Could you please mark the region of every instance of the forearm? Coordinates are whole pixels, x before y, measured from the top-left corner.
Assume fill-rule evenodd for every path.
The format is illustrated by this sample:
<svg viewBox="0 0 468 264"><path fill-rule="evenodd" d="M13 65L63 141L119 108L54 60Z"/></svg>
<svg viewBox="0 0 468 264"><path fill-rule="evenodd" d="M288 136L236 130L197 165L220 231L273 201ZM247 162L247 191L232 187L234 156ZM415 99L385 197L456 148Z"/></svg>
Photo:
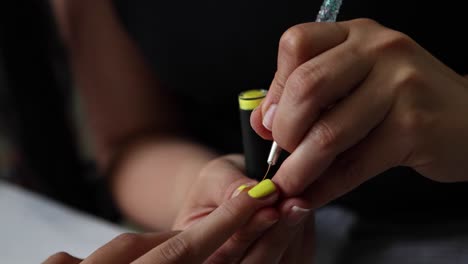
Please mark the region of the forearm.
<svg viewBox="0 0 468 264"><path fill-rule="evenodd" d="M121 149L133 139L149 133L169 134L174 131L176 122L176 110L172 108L170 101L158 84L139 49L121 25L111 0L96 1L92 0L53 0L57 20L68 49L75 82L81 96L89 124L94 137L96 149L96 158L101 169L105 170Z"/></svg>
<svg viewBox="0 0 468 264"><path fill-rule="evenodd" d="M160 230L170 228L191 186L197 178L202 167L217 155L201 146L178 139L147 138L135 144L125 152L125 156L118 162L119 167L115 168L113 175L113 190L118 203L125 214L138 223L151 228Z"/></svg>
<svg viewBox="0 0 468 264"><path fill-rule="evenodd" d="M169 99L162 91L135 44L121 26L114 11L111 0L98 1L90 0L53 0L57 21L69 51L76 84L81 94L96 146L96 157L101 171L109 171L116 200L126 215L140 223L153 228L162 229L169 228L199 169L215 155L202 147L174 138L178 131L184 130L178 124L175 111Z"/></svg>

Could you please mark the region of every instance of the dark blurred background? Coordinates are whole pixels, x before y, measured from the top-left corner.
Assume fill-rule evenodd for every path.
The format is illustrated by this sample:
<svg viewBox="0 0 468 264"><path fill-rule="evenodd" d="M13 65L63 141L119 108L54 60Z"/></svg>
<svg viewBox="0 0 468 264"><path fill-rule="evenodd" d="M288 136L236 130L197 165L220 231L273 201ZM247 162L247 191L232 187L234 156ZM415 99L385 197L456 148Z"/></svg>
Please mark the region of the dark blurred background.
<svg viewBox="0 0 468 264"><path fill-rule="evenodd" d="M75 95L64 48L58 37L48 0L16 0L12 1L0 1L0 178L16 183L78 209L112 220L118 220L119 216L112 202L103 177L96 173L92 148L83 125L79 97ZM354 192L344 197L339 202L362 213L372 216L397 214L406 217L402 212L417 214L423 219L427 213L432 218L451 214L460 215L468 214L466 210L459 210L466 207L468 183L444 184L436 183L424 178L408 168L395 168L363 184ZM194 65L185 65L184 72L189 78L181 78L164 72L163 68L170 64L168 72L179 74L180 69L178 64L184 56L190 56L188 62L197 63L206 57L210 59L204 67L208 70L225 65L224 61L215 58L235 57L240 60L249 54L240 56L229 54L232 48L225 51L208 46L195 52L180 53L178 57L167 57L165 47L177 41L167 41L157 46L158 42L153 32L160 30L166 36L164 20L169 16L176 27L183 28L198 13L192 12L183 19L174 18L164 10L160 8L159 21L154 14L157 3L149 0L135 1L116 0L116 6L123 23L141 47L143 52L154 68L181 87L193 87L183 82L193 79L195 75L206 76L191 70ZM424 19L413 21L412 11L420 9L418 2L404 4L409 9L401 19L395 20L394 16L403 2L382 4L369 0L362 3L365 9L358 9L359 5L344 7L342 19L361 17L380 18L383 23L408 33L459 72L467 73L466 62L458 51L464 50L466 39L450 33L430 15L439 10L438 4L426 5L427 12L421 14ZM258 60L262 64L253 63L242 71L247 73L264 69L260 76L267 76L269 71L274 71L269 55ZM246 80L240 78L236 81L229 79L231 87L266 87L261 83L267 80ZM213 80L208 88L219 89L218 83L226 79L226 72L231 73L241 62L237 61L233 66ZM219 115L237 115L235 105L222 108L226 111ZM238 28L247 28L249 20L245 20L241 26L236 22L231 27L232 32L240 32ZM226 98L236 98L235 89L226 89ZM229 126L233 124L230 118L226 118L225 131L236 131ZM197 37L199 27L194 26L188 32ZM168 54L175 55L181 46L174 46ZM292 16L291 25L305 18ZM205 36L218 37L207 30L200 39ZM258 24L255 28L260 32L266 25ZM207 99L201 97L197 106L203 105ZM307 9L302 16L309 17L310 13ZM206 21L200 20L197 25L203 26ZM422 27L428 28L427 32L419 32ZM213 134L204 134L210 141ZM211 111L212 106L206 104L207 111ZM189 102L184 101L183 105L192 106ZM194 119L194 128L200 120ZM238 42L244 41L240 33ZM271 38L276 39L276 35L271 32ZM181 45L188 45L184 38ZM230 15L236 17L235 9ZM443 13L447 18L453 14ZM264 8L259 1L256 5ZM197 45L196 40L189 45ZM219 140L224 143L232 140ZM462 9L453 11L462 13ZM161 57L161 63L155 63ZM171 4L177 9L178 4ZM216 136L223 133L215 132Z"/></svg>
<svg viewBox="0 0 468 264"><path fill-rule="evenodd" d="M86 139L86 129L82 127L79 101L72 88L65 51L58 37L54 21L48 1L34 0L0 1L0 180L6 180L40 193L74 208L114 221L118 220L118 215L112 204L104 180L96 172L90 145Z"/></svg>

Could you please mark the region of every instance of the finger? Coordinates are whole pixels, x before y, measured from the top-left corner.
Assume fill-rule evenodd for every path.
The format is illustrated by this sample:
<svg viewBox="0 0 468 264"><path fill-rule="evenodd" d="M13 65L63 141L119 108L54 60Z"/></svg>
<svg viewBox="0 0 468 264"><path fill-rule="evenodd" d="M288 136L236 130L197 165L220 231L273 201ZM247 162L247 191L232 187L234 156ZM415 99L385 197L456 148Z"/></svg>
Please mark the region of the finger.
<svg viewBox="0 0 468 264"><path fill-rule="evenodd" d="M400 131L394 132L389 131L395 131L392 123L388 122L374 130L366 139L350 150L342 154L336 162L315 182L305 191L304 199L308 200L311 208L317 208L324 205L350 191L374 176L388 169L399 165L406 155L407 149L412 143L405 139L404 132ZM400 143L394 142L397 137Z"/></svg>
<svg viewBox="0 0 468 264"><path fill-rule="evenodd" d="M274 227L270 229L250 248L248 254L243 258L243 263L278 263L294 237L295 233L299 230L305 219L305 218L310 212L300 208L305 208L305 202L296 198L292 198L284 201L279 207L281 217L278 223Z"/></svg>
<svg viewBox="0 0 468 264"><path fill-rule="evenodd" d="M236 197L225 202L205 218L189 227L188 229L152 250L136 261L136 263L200 263L213 253L230 237L241 227L245 225L255 212L261 208L271 205L275 202L278 197L275 187L271 181L267 180L261 183L249 191L248 194L245 192L241 193ZM258 198L252 198L251 196L258 197L259 191L266 191Z"/></svg>
<svg viewBox="0 0 468 264"><path fill-rule="evenodd" d="M367 134L384 120L392 105L393 96L390 94L383 94L382 90L374 87L383 87L386 85L382 76L376 71L372 71L369 75L364 83L350 95L341 101L327 112L318 120L314 123L299 145L280 167L274 178L286 196L294 196L300 194L327 169L338 155L348 149L355 145L364 138Z"/></svg>
<svg viewBox="0 0 468 264"><path fill-rule="evenodd" d="M296 232L293 239L292 240L289 244L286 250L281 259L280 263L285 264L295 264L299 263L299 260L302 259L302 245L303 241L304 223L302 223L298 230Z"/></svg>
<svg viewBox="0 0 468 264"><path fill-rule="evenodd" d="M250 118L250 122L251 126L256 133L264 139L269 140L273 139L272 138L272 134L270 130L266 128L263 124L263 117L262 113L261 108L257 108L252 111Z"/></svg>
<svg viewBox="0 0 468 264"><path fill-rule="evenodd" d="M196 188L204 188L208 190L214 190L214 192L209 192L210 195L205 198L203 209L194 211L194 209L190 207L184 207L180 211L173 227L172 228L176 230L184 230L201 218L212 212L213 210L224 202L239 194L241 190L239 187L252 187L258 183L258 182L245 176L243 171L244 165L244 159L242 155L227 155L214 160L205 166L199 177L205 177L206 179L199 180L205 185Z"/></svg>
<svg viewBox="0 0 468 264"><path fill-rule="evenodd" d="M281 38L279 43L277 71L271 85L267 96L263 101L260 107L260 111L255 111L251 114L262 118L254 118L251 120L262 120L266 112L270 105L278 103L284 88L286 81L291 73L298 67L305 62L321 53L338 45L346 40L348 33L347 29L334 23L307 23L294 26L286 31ZM262 123L255 122L251 125L257 133L262 136L268 136L263 133L265 130L261 130Z"/></svg>
<svg viewBox="0 0 468 264"><path fill-rule="evenodd" d="M204 181L209 185L205 186L207 190L220 190L214 193L210 202L214 206L218 206L224 202L230 200L234 194L234 196L239 193L237 189L243 185L251 187L258 183L258 182L245 176L244 169L244 157L241 155L227 155L220 160L209 165L204 169L208 171L202 174L209 178L208 180ZM222 175L222 179L219 181L220 175ZM217 180L211 180L216 178Z"/></svg>
<svg viewBox="0 0 468 264"><path fill-rule="evenodd" d="M81 263L82 260L74 257L65 252L60 252L51 256L44 261L43 264L74 264Z"/></svg>
<svg viewBox="0 0 468 264"><path fill-rule="evenodd" d="M263 208L253 216L249 222L226 241L216 252L207 259L206 263L236 263L245 255L247 250L262 234L276 223L278 222L279 216L278 212L273 208Z"/></svg>
<svg viewBox="0 0 468 264"><path fill-rule="evenodd" d="M280 146L288 151L292 152L322 112L326 110L332 105L351 92L358 84L364 80L371 70L374 63L370 56L366 56L360 53L360 49L357 43L348 41L308 61L297 68L289 77L285 85L285 88L273 117L266 115L271 120L272 124L273 137Z"/></svg>
<svg viewBox="0 0 468 264"><path fill-rule="evenodd" d="M153 233L147 234L125 233L118 236L111 241L100 248L93 253L87 258L82 263L129 263L136 259L150 250L178 233L174 231L175 232Z"/></svg>

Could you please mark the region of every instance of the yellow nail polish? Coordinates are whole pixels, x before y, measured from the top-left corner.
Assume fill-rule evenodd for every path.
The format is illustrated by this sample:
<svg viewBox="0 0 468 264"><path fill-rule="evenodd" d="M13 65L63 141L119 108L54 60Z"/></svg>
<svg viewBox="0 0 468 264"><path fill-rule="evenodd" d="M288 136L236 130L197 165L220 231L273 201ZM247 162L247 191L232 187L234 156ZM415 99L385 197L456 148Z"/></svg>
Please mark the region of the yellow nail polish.
<svg viewBox="0 0 468 264"><path fill-rule="evenodd" d="M243 192L241 191L245 190L248 186L245 184L242 185L237 188L237 191Z"/></svg>
<svg viewBox="0 0 468 264"><path fill-rule="evenodd" d="M247 183L249 184L244 184L238 187L234 192L231 197L232 198L236 197L237 196L243 191L248 188L252 187L255 183Z"/></svg>
<svg viewBox="0 0 468 264"><path fill-rule="evenodd" d="M269 179L266 179L257 184L257 185L250 190L248 192L249 196L256 199L265 197L275 192L276 191L276 187L274 183Z"/></svg>

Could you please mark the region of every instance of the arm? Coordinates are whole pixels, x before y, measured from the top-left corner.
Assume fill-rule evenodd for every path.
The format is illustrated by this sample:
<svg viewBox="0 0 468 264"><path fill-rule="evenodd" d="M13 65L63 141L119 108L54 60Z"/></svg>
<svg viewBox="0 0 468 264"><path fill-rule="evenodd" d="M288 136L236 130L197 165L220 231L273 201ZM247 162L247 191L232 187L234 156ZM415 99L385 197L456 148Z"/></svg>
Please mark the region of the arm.
<svg viewBox="0 0 468 264"><path fill-rule="evenodd" d="M175 113L169 98L164 94L147 68L141 55L117 21L109 0L96 1L90 0L57 0L70 6L56 5L58 16L64 37L68 44L77 83L85 103L95 137L97 148L97 158L102 171L112 168L113 184L116 199L126 214L141 224L158 229L178 228L185 229L200 223L201 219L207 220L241 186L253 183L243 173L241 156L226 156L214 159L216 155L208 149L173 136L173 131L182 131L174 115L168 117L167 113ZM240 256L251 263L274 263L285 257L291 263L296 263L290 255L283 252L294 252L297 259L311 259L313 255L308 247L288 246L313 240L313 221L306 221L306 212L297 209L305 206L300 199L286 199L275 208L267 207L260 210L210 257L212 262L238 262ZM213 243L209 237L204 236L206 243ZM231 217L235 221L243 221L237 217ZM307 230L303 234L297 230ZM224 231L217 227L217 232ZM65 10L65 15L59 14Z"/></svg>
<svg viewBox="0 0 468 264"><path fill-rule="evenodd" d="M215 156L211 151L173 136L173 132L181 129L176 120L176 114L168 117L167 113L176 113L168 96L163 93L137 48L117 20L111 1L74 1L52 0L61 33L67 45L76 83L83 100L95 142L98 165L103 172L112 169L113 189L117 201L124 212L131 218L142 224L158 229L170 227L190 185L195 179L202 166Z"/></svg>

